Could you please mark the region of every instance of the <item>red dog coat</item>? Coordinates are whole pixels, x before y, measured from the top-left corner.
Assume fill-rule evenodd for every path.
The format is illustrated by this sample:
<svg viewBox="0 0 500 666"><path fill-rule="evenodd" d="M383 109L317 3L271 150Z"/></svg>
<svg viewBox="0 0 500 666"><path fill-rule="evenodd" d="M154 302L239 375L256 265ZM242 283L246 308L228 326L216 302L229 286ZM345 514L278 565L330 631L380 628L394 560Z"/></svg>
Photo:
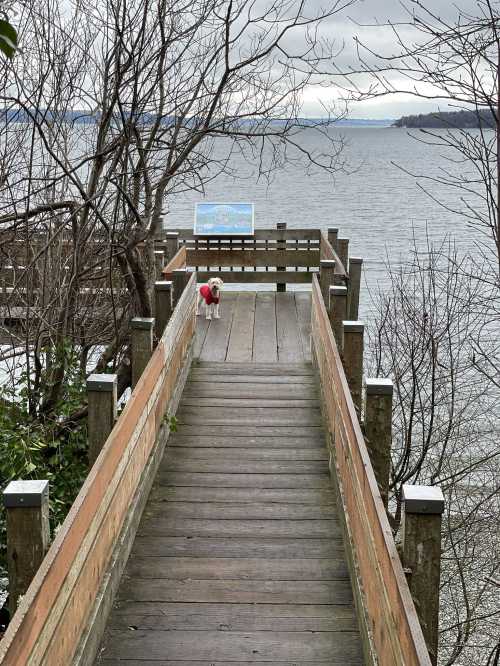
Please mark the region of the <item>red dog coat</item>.
<svg viewBox="0 0 500 666"><path fill-rule="evenodd" d="M220 303L219 302L219 297L214 297L214 296L210 288L207 284L200 286L200 293L202 297L203 297L207 305L216 304Z"/></svg>

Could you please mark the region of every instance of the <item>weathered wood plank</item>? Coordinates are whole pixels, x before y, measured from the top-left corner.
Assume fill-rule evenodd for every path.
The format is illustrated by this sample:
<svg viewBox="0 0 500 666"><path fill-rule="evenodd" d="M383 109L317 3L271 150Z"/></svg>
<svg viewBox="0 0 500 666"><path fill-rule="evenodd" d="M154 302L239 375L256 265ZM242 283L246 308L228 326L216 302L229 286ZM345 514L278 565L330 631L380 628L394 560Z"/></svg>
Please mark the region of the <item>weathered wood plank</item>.
<svg viewBox="0 0 500 666"><path fill-rule="evenodd" d="M197 273L199 281L205 282L212 277L217 277L222 279L225 283L240 284L271 284L279 282L285 282L295 284L310 284L312 276L315 272L298 271L298 272L288 270L283 272L273 271L257 271L253 272L247 271L231 271L226 270L222 271L211 270L209 271L200 271Z"/></svg>
<svg viewBox="0 0 500 666"><path fill-rule="evenodd" d="M191 407L181 405L177 416L179 423L188 424L218 425L233 424L243 426L258 423L262 425L287 425L291 424L320 426L322 422L321 415L319 408L297 408L293 409L287 408L276 409L245 407L246 408L198 407Z"/></svg>
<svg viewBox="0 0 500 666"><path fill-rule="evenodd" d="M297 503L249 503L215 502L209 503L172 501L165 505L166 499L160 497L156 494L151 494L148 506L149 516L167 512L171 518L192 518L216 520L239 519L255 519L264 520L269 519L286 520L325 519L336 518L336 505L332 502L319 505L313 504L302 505Z"/></svg>
<svg viewBox="0 0 500 666"><path fill-rule="evenodd" d="M278 361L277 346L276 318L275 297L275 293L260 292L256 295L255 318L254 340L253 349L253 361L257 363L274 363Z"/></svg>
<svg viewBox="0 0 500 666"><path fill-rule="evenodd" d="M302 505L309 504L316 505L335 501L332 488L320 489L311 488L305 489L295 489L244 488L181 486L172 487L156 485L151 494L151 501L194 502L217 502L224 501L234 503L271 502L298 504Z"/></svg>
<svg viewBox="0 0 500 666"><path fill-rule="evenodd" d="M293 475L285 474L231 474L207 473L166 472L161 470L156 481L162 485L187 486L214 487L245 488L330 488L329 474L297 474Z"/></svg>
<svg viewBox="0 0 500 666"><path fill-rule="evenodd" d="M255 559L247 558L205 558L159 557L134 557L129 563L125 574L133 579L176 580L226 580L295 581L310 580L319 581L348 580L348 573L345 558L313 559L284 559L280 560L259 558Z"/></svg>
<svg viewBox="0 0 500 666"><path fill-rule="evenodd" d="M296 309L298 320L298 326L303 348L304 357L306 361L311 361L311 294L306 292L294 292Z"/></svg>
<svg viewBox="0 0 500 666"><path fill-rule="evenodd" d="M256 424L251 426L247 425L243 428L233 424L223 425L216 425L212 424L210 427L210 432L212 436L235 437L241 436L250 437L272 437L277 436L281 438L286 437L295 437L317 438L323 436L323 430L321 426L298 425L278 425ZM178 434L186 436L197 435L201 434L199 425L181 424L178 429Z"/></svg>
<svg viewBox="0 0 500 666"><path fill-rule="evenodd" d="M253 390L253 387L271 385L276 394L289 388L291 390L297 388L305 391L317 388L317 381L314 376L270 375L268 371L252 375L244 375L231 373L221 374L217 371L208 373L195 371L191 373L189 380L189 386L194 386L210 384L216 387L219 385L230 384L236 389L239 387L242 391L246 389L246 384L251 384L248 390Z"/></svg>
<svg viewBox="0 0 500 666"><path fill-rule="evenodd" d="M186 262L187 266L230 267L274 267L278 266L295 267L320 267L320 254L317 248L309 250L301 249L297 250L293 249L280 250L250 249L246 250L240 249L213 249L188 249L186 253Z"/></svg>
<svg viewBox="0 0 500 666"><path fill-rule="evenodd" d="M97 663L103 666L205 666L255 666L255 664L264 662L235 661L201 660L192 661L190 660L175 661L161 659L152 661L148 659L144 660L128 659L126 661L120 660L104 658ZM280 666L317 666L321 664L330 664L334 663L329 660L325 662L313 661L315 662L301 660L299 661L295 660L291 661L273 660L273 664ZM342 666L359 666L362 662L358 660L354 661L351 660L342 662Z"/></svg>
<svg viewBox="0 0 500 666"><path fill-rule="evenodd" d="M251 292L242 292L238 294L228 346L226 357L226 362L251 362L253 353L253 335L255 311L255 293Z"/></svg>
<svg viewBox="0 0 500 666"><path fill-rule="evenodd" d="M320 559L337 557L344 553L342 539L325 539L265 538L242 538L176 537L142 536L138 535L134 544L132 556L164 556L166 551L173 556L194 557L215 557L274 558L278 559L289 558ZM298 597L294 600L302 602L302 598Z"/></svg>
<svg viewBox="0 0 500 666"><path fill-rule="evenodd" d="M297 314L295 306L295 301L293 291L286 293L276 293L276 300L277 335L278 345L278 357L280 362L287 362L294 361L299 362L304 361L304 356L302 344L298 328Z"/></svg>
<svg viewBox="0 0 500 666"><path fill-rule="evenodd" d="M202 359L193 365L193 371L202 370L220 370L225 374L233 373L246 375L250 374L279 375L287 374L292 375L299 375L316 376L311 364L303 361L300 357L296 362L284 362L277 365L274 363L256 363L250 365L246 363L225 363L207 362ZM293 292L289 292L284 299L281 298L277 300L293 300ZM293 314L293 309L289 311Z"/></svg>
<svg viewBox="0 0 500 666"><path fill-rule="evenodd" d="M315 447L285 448L267 448L209 447L198 446L194 438L189 446L178 446L172 441L169 445L167 455L168 461L178 462L188 460L195 460L226 461L233 460L284 461L288 462L297 461L308 461L319 460L328 462L328 453L325 447L319 446Z"/></svg>
<svg viewBox="0 0 500 666"><path fill-rule="evenodd" d="M221 396L192 397L188 396L183 397L182 403L183 407L201 407L246 408L250 407L257 408L269 408L276 410L294 408L316 408L318 403L314 395L308 398L295 398L279 396L275 394L273 399L264 399L256 392L253 396L243 398L239 397Z"/></svg>
<svg viewBox="0 0 500 666"><path fill-rule="evenodd" d="M251 237L251 240L273 240L282 239L283 235L287 241L302 240L314 241L319 244L321 237L321 233L318 229L306 228L289 228L284 231L279 231L275 229L255 229L254 233ZM193 229L168 229L172 231L179 233L179 240L184 241L197 239L201 246L202 242L213 241L214 237L208 238L201 236L194 235ZM223 242L227 242L231 239L236 242L241 241L241 236L221 236L214 239Z"/></svg>
<svg viewBox="0 0 500 666"><path fill-rule="evenodd" d="M193 457L174 458L168 456L161 462L160 471L235 474L328 474L328 467L324 461L277 461L241 460L237 459L227 460L217 460L197 459Z"/></svg>
<svg viewBox="0 0 500 666"><path fill-rule="evenodd" d="M224 538L244 538L269 537L276 538L287 537L299 539L304 538L323 538L340 537L340 528L338 520L331 519L301 520L273 519L257 520L227 519L219 520L178 518L164 515L163 511L154 512L148 507L145 512L137 534L144 536L194 536Z"/></svg>
<svg viewBox="0 0 500 666"><path fill-rule="evenodd" d="M183 434L183 428L175 433L171 441L171 446L184 447L235 448L250 448L258 453L267 449L292 449L303 450L306 457L308 451L320 449L326 452L325 443L325 437L322 429L318 428L318 432L298 437L290 436L254 436L240 435L232 437L200 434L188 435Z"/></svg>
<svg viewBox="0 0 500 666"><path fill-rule="evenodd" d="M221 318L211 320L204 342L203 346L199 354L199 359L207 361L224 361L226 356L233 316L237 298L237 294L229 292L224 294L221 300L220 308Z"/></svg>
<svg viewBox="0 0 500 666"><path fill-rule="evenodd" d="M267 661L273 662L287 660L307 660L316 661L327 660L332 664L344 664L351 659L360 659L359 639L354 633L346 632L340 642L335 632L324 632L317 634L277 632L204 632L202 642L198 631L121 631L111 631L111 640L107 650L107 658L116 658L131 659L147 655L149 660L162 659L167 655L170 659L193 660L208 659L212 664L214 660L226 661L231 660Z"/></svg>
<svg viewBox="0 0 500 666"><path fill-rule="evenodd" d="M304 604L310 603L315 604L352 604L352 594L349 581L288 581L285 586L282 581L202 580L186 580L182 581L159 579L152 581L144 579L136 579L133 586L121 587L119 599L146 601L162 601L204 603L293 603L298 599Z"/></svg>

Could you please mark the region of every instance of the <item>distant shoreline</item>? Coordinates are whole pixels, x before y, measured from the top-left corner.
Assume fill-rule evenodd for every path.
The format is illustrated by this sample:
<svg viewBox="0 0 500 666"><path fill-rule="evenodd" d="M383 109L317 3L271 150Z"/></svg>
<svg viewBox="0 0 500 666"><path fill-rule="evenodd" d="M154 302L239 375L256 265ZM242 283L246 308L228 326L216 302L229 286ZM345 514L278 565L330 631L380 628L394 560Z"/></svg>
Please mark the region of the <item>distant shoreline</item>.
<svg viewBox="0 0 500 666"><path fill-rule="evenodd" d="M397 128L436 129L476 129L480 128L489 129L494 129L496 125L495 115L489 110L472 111L463 110L451 112L435 112L423 114L404 116L394 122L392 126Z"/></svg>

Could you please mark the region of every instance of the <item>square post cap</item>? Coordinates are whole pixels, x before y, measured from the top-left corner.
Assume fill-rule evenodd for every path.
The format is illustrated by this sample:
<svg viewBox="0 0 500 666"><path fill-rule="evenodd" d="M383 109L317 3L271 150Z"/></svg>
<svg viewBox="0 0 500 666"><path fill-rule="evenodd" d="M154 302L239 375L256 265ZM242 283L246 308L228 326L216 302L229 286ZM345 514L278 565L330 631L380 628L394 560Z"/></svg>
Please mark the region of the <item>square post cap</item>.
<svg viewBox="0 0 500 666"><path fill-rule="evenodd" d="M154 328L155 318L135 317L131 319L131 328L135 329L139 329L150 330Z"/></svg>
<svg viewBox="0 0 500 666"><path fill-rule="evenodd" d="M154 250L154 254L156 255L160 255L163 256L164 254L164 250L162 249L158 249L160 250Z"/></svg>
<svg viewBox="0 0 500 666"><path fill-rule="evenodd" d="M87 391L106 392L111 392L116 389L117 383L117 374L104 374L96 373L89 376L86 383Z"/></svg>
<svg viewBox="0 0 500 666"><path fill-rule="evenodd" d="M287 223L285 222L278 222L277 225L277 229L280 230L285 230L287 227Z"/></svg>
<svg viewBox="0 0 500 666"><path fill-rule="evenodd" d="M179 232L167 231L165 234L166 237L169 238L178 238L179 236Z"/></svg>
<svg viewBox="0 0 500 666"><path fill-rule="evenodd" d="M338 233L339 229L336 227L328 227L328 233Z"/></svg>
<svg viewBox="0 0 500 666"><path fill-rule="evenodd" d="M4 505L6 508L23 507L38 507L42 506L43 502L48 499L49 489L49 480L16 480L9 483L3 492Z"/></svg>
<svg viewBox="0 0 500 666"><path fill-rule="evenodd" d="M352 264L363 264L363 259L358 257L350 257L349 259L349 263Z"/></svg>
<svg viewBox="0 0 500 666"><path fill-rule="evenodd" d="M343 286L333 285L329 287L329 294L335 297L340 297L347 296L347 287Z"/></svg>
<svg viewBox="0 0 500 666"><path fill-rule="evenodd" d="M429 486L404 484L402 488L402 495L405 513L424 514L442 514L444 510L444 496L441 490L438 486Z"/></svg>
<svg viewBox="0 0 500 666"><path fill-rule="evenodd" d="M366 378L365 383L366 391L367 395L393 395L393 383L391 379L387 378Z"/></svg>
<svg viewBox="0 0 500 666"><path fill-rule="evenodd" d="M334 269L336 264L335 260L327 259L324 259L320 260L320 268L330 268Z"/></svg>
<svg viewBox="0 0 500 666"><path fill-rule="evenodd" d="M170 291L172 288L172 281L156 281L155 284L155 290L158 291Z"/></svg>
<svg viewBox="0 0 500 666"><path fill-rule="evenodd" d="M361 321L345 320L343 322L344 332L351 333L364 333L364 323Z"/></svg>

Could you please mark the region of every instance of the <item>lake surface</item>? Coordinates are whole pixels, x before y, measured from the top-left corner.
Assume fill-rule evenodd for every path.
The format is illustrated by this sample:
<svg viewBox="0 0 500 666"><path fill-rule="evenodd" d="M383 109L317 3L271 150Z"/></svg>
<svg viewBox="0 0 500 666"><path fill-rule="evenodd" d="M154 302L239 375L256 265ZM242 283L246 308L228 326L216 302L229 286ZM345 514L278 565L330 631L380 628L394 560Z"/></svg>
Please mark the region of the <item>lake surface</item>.
<svg viewBox="0 0 500 666"><path fill-rule="evenodd" d="M423 192L418 183L424 184L438 200L449 206L462 208L459 191L438 183L430 183L404 172L438 177L444 169L459 172L465 166L447 161L444 148L425 145L410 136L407 130L392 128L344 128L330 130L346 140L345 156L350 173L337 173L334 178L316 168L306 173L305 168L292 164L275 173L271 183L256 180L256 166L240 156L234 156L231 166L240 176L236 179L222 174L206 187L205 199L200 193L184 193L169 201L170 214L165 218L168 227L193 228L194 204L200 201L246 201L255 203L255 227L274 228L277 222L286 222L289 227L326 228L331 225L339 228L339 236L350 238L350 255L363 258L365 267L360 316L369 319L371 310L368 286L373 290L387 287L387 259L394 263L404 261L412 247L414 234L421 245L425 244L426 229L431 239L438 242L449 234L465 252L478 232L468 228L465 219L447 210ZM313 132L304 135L304 145L309 148L318 147L318 136Z"/></svg>

